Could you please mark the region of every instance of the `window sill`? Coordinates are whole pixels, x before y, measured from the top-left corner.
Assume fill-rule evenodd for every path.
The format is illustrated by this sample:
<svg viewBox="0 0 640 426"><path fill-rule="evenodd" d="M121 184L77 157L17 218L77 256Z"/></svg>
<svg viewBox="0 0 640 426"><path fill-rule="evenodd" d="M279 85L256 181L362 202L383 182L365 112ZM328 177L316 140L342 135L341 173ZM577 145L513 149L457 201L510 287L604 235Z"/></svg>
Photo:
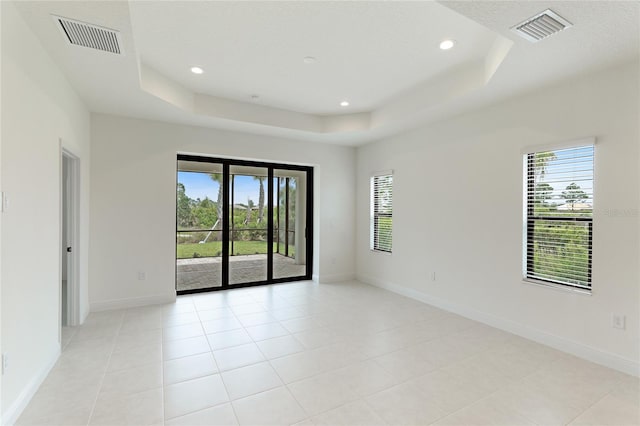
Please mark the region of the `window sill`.
<svg viewBox="0 0 640 426"><path fill-rule="evenodd" d="M392 254L392 252L380 251L381 250L370 249L370 252L377 254L388 256L391 256Z"/></svg>
<svg viewBox="0 0 640 426"><path fill-rule="evenodd" d="M592 290L583 289L575 288L558 284L530 279L523 278L522 283L529 285L546 288L558 291L566 292L588 296L592 296Z"/></svg>

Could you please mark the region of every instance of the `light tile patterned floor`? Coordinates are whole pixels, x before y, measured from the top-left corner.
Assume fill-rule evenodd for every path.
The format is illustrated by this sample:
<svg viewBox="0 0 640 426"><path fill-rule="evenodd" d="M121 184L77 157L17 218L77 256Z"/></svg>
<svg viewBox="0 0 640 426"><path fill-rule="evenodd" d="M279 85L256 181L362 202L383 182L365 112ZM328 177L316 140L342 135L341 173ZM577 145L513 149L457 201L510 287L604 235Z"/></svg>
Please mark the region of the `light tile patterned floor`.
<svg viewBox="0 0 640 426"><path fill-rule="evenodd" d="M298 425L483 425L640 424L639 380L631 377L430 306L366 285L355 283L321 284L301 282L179 297L173 304L91 314L83 327L63 330L63 355L17 423L23 425L256 425L261 424Z"/></svg>

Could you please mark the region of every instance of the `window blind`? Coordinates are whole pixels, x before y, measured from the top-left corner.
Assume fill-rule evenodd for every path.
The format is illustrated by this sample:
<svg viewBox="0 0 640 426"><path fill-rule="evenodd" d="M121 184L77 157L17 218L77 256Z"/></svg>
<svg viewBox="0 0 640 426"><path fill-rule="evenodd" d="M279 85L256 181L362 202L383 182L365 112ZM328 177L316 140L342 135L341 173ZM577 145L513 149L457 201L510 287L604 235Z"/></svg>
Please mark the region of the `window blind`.
<svg viewBox="0 0 640 426"><path fill-rule="evenodd" d="M393 187L393 174L383 174L371 177L371 235L370 248L373 250L392 253L392 209Z"/></svg>
<svg viewBox="0 0 640 426"><path fill-rule="evenodd" d="M584 289L591 289L592 267L594 145L529 153L525 155L526 168L526 230L525 253L525 278Z"/></svg>

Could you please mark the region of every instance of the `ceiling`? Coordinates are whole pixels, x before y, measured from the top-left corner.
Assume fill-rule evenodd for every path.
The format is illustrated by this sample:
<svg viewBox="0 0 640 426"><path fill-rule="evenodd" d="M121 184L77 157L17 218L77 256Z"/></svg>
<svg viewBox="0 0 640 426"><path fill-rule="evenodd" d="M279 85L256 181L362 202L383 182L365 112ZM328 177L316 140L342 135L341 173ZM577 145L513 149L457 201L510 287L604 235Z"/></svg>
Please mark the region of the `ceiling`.
<svg viewBox="0 0 640 426"><path fill-rule="evenodd" d="M252 94L258 94L260 104L304 113L326 115L346 112L339 104L344 98L352 101L348 112L371 111L393 96L466 61L481 60L496 36L492 31L437 3L431 2L403 2L392 5L385 2L277 2L200 2L187 6L182 2L136 2L129 5L135 44L144 63L196 93L208 94L238 101L250 101ZM437 48L441 40L455 35L459 48L446 52ZM191 64L201 66L206 73L199 76L188 72ZM316 57L315 64L304 64L303 57Z"/></svg>
<svg viewBox="0 0 640 426"><path fill-rule="evenodd" d="M91 111L285 137L299 140L358 145L522 93L580 73L637 59L640 48L639 2L536 1L356 2L256 1L73 1L15 2L19 10ZM125 54L117 55L67 44L51 13L119 31ZM574 26L534 44L519 37L509 28L550 7ZM444 39L455 39L456 45L446 52L438 48ZM193 65L205 69L199 76L189 71ZM304 57L315 57L315 63L305 63ZM339 106L346 99L350 106Z"/></svg>

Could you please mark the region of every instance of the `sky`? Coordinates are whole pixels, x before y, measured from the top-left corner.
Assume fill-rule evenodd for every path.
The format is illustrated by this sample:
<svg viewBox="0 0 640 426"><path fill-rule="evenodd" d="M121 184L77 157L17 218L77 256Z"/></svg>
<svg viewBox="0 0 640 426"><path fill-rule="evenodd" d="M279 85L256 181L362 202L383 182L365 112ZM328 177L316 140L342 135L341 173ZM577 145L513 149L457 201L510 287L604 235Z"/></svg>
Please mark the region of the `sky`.
<svg viewBox="0 0 640 426"><path fill-rule="evenodd" d="M188 172L178 172L178 182L184 184L186 195L193 199L203 199L207 197L213 201L217 200L219 184L211 179L208 173ZM259 198L259 182L251 176L236 175L234 185L234 203L247 204L247 200L251 199L257 206ZM265 184L265 198L266 196L266 181Z"/></svg>

